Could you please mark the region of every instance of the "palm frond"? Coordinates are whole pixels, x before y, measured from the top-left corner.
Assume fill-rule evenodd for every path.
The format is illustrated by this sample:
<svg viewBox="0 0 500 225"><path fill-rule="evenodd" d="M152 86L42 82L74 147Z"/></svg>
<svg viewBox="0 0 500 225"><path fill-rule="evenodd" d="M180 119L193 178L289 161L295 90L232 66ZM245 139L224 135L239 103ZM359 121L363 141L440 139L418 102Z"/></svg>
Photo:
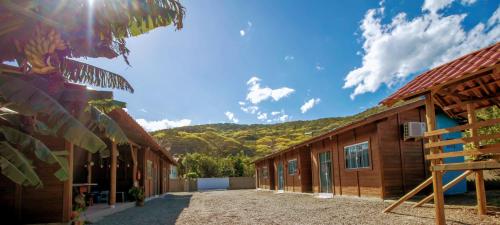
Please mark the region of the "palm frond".
<svg viewBox="0 0 500 225"><path fill-rule="evenodd" d="M25 43L33 30L34 25L39 23L55 29L71 47L67 56L78 57L99 57L114 58L122 54L128 64L127 58L129 51L126 46L125 39L129 37L144 34L156 28L174 25L176 29L182 29L185 10L178 0L115 0L111 1L101 0L97 1L79 0L34 0L14 1L0 1L0 12L4 12L5 16L0 15L0 24L6 24L20 21L3 29L5 35L0 37L8 41L0 45L0 60L12 60L16 59L17 50L13 44L14 37Z"/></svg>
<svg viewBox="0 0 500 225"><path fill-rule="evenodd" d="M88 104L95 107L96 108L100 111L104 113L108 113L114 110L115 109L122 108L126 108L126 103L112 99L98 99L94 100L89 100Z"/></svg>
<svg viewBox="0 0 500 225"><path fill-rule="evenodd" d="M73 144L87 150L92 153L99 151L102 157L109 157L109 151L105 143L76 119L62 106L55 100L44 92L28 82L18 78L13 75L0 74L0 96L12 104L8 107L24 115L31 115L33 116L38 114L43 115L45 124L57 134Z"/></svg>
<svg viewBox="0 0 500 225"><path fill-rule="evenodd" d="M50 164L59 163L60 169L54 175L59 179L63 181L67 179L69 175L68 171L67 162L65 163L47 147L47 146L37 139L31 136L12 128L4 126L0 126L0 132L4 137L6 141L19 147L23 151L27 152L29 151L33 151L36 157L42 161Z"/></svg>
<svg viewBox="0 0 500 225"><path fill-rule="evenodd" d="M42 187L42 182L34 170L32 164L19 150L14 148L8 143L4 141L0 141L0 156L2 160L1 164L6 164L1 166L2 168L2 173L13 181L21 185L28 186ZM8 167L16 167L14 168L6 168Z"/></svg>
<svg viewBox="0 0 500 225"><path fill-rule="evenodd" d="M89 120L90 126L96 128L103 133L108 138L114 142L118 144L124 144L128 143L128 138L118 124L111 118L106 114L102 112L94 106L89 106L89 112L90 116Z"/></svg>
<svg viewBox="0 0 500 225"><path fill-rule="evenodd" d="M86 84L99 87L108 88L119 89L128 91L132 93L135 92L133 88L126 79L119 75L97 67L84 63L69 59L64 59L62 65L62 73L64 77L70 81L77 83Z"/></svg>

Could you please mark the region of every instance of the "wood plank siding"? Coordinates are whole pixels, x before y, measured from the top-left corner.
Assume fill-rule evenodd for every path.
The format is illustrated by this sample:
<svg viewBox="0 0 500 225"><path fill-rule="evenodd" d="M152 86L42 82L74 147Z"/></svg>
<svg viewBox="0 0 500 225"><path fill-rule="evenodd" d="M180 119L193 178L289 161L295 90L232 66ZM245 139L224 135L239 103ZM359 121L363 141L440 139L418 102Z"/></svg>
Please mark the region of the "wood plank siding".
<svg viewBox="0 0 500 225"><path fill-rule="evenodd" d="M422 100L382 112L366 118L360 122L348 125L316 138L312 139L289 149L269 156L256 162L256 168L261 168L267 161L266 165L272 165L274 182L274 190L278 190L278 163L282 161L285 181L284 191L293 192L309 192L320 193L319 153L330 152L330 159L332 163L330 174L332 183L330 192L336 195L347 195L352 196L386 198L400 195L413 188L425 179L428 172L424 157L425 152L421 141L404 141L402 137L402 127L405 122L422 122L425 111ZM345 146L368 142L369 167L365 168L350 169L346 167ZM298 159L299 174L292 175L288 174L288 161ZM267 181L258 180L259 184ZM266 183L262 187L270 184Z"/></svg>

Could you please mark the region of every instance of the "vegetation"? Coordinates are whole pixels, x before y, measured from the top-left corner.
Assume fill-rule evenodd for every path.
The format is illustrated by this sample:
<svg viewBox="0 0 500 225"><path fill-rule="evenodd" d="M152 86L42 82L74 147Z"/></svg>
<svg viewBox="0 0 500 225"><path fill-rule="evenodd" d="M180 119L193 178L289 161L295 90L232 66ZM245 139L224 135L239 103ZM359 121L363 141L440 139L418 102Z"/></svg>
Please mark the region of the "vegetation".
<svg viewBox="0 0 500 225"><path fill-rule="evenodd" d="M353 116L326 118L308 121L295 121L276 124L254 124L250 125L228 124L212 124L191 126L169 129L153 132L153 136L165 147L169 148L172 153L180 158L181 167L179 171L179 176L196 177L237 176L244 176L253 175L254 171L251 161L257 158L286 148L316 136L388 109L384 106L376 106ZM242 166L243 170L235 169L235 165ZM399 102L396 106L403 104Z"/></svg>
<svg viewBox="0 0 500 225"><path fill-rule="evenodd" d="M52 150L35 137L46 135L61 138L92 153L99 152L101 157L107 157L109 152L105 143L96 134L102 135L107 138L118 143L126 143L127 139L122 130L106 113L109 108L121 106L111 100L93 100L87 103L87 96L68 96L67 90L70 82L93 85L99 87L120 89L133 92L133 88L122 76L72 59L80 57L99 57L114 58L121 55L128 64L127 56L129 52L126 46L125 38L143 34L153 29L173 24L178 29L182 28L184 9L177 0L137 1L133 4L128 1L98 1L76 0L72 1L54 0L20 0L16 1L1 1L0 6L0 73L0 166L2 174L17 184L28 186L42 187L42 182L35 171L32 160L25 154L33 154L37 159L50 164L58 164L60 168L53 175L63 182L69 177L68 171L67 152L63 149ZM16 62L18 67L6 66L3 62Z"/></svg>

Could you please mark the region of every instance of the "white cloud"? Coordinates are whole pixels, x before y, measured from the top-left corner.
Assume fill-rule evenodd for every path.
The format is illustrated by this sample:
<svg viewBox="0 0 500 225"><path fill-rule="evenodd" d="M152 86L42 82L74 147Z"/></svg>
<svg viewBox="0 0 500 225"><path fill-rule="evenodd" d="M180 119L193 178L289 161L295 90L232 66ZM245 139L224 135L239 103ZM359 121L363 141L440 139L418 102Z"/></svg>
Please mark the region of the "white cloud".
<svg viewBox="0 0 500 225"><path fill-rule="evenodd" d="M123 108L124 111L127 112L128 112L128 109L127 108Z"/></svg>
<svg viewBox="0 0 500 225"><path fill-rule="evenodd" d="M241 106L245 106L246 104L246 102L240 101L237 103Z"/></svg>
<svg viewBox="0 0 500 225"><path fill-rule="evenodd" d="M311 109L316 105L320 103L320 99L318 98L313 98L309 100L303 104L300 108L300 109L303 114L310 110Z"/></svg>
<svg viewBox="0 0 500 225"><path fill-rule="evenodd" d="M454 0L425 0L424 3L423 7L422 5L422 10L427 10L431 12L431 13L435 13L444 8L448 7Z"/></svg>
<svg viewBox="0 0 500 225"><path fill-rule="evenodd" d="M318 71L323 71L325 68L319 64L316 64L315 69Z"/></svg>
<svg viewBox="0 0 500 225"><path fill-rule="evenodd" d="M141 125L145 130L150 131L154 131L171 128L186 126L190 125L192 121L188 119L183 119L175 121L173 121L166 119L155 121L150 121L143 119L136 119L137 123Z"/></svg>
<svg viewBox="0 0 500 225"><path fill-rule="evenodd" d="M290 55L288 55L284 57L285 62L286 61L289 61L294 60L294 56Z"/></svg>
<svg viewBox="0 0 500 225"><path fill-rule="evenodd" d="M249 91L245 99L249 101L253 104L257 104L265 100L270 99L275 100L273 101L278 101L283 98L286 97L295 91L295 90L287 87L283 87L275 89L272 89L268 87L261 88L260 83L261 79L257 77L254 76L248 80L247 84L249 87Z"/></svg>
<svg viewBox="0 0 500 225"><path fill-rule="evenodd" d="M473 4L478 0L461 0L461 4L465 5L469 5Z"/></svg>
<svg viewBox="0 0 500 225"><path fill-rule="evenodd" d="M477 24L469 31L465 31L461 24L467 14L458 14L446 16L438 13L439 9L447 7L452 1L436 1L432 2L426 1L423 7L423 14L412 19L408 19L405 13L398 13L389 24L383 24L382 19L384 15L383 8L373 9L368 10L360 26L364 40L362 66L349 72L345 78L344 88L354 88L351 99L357 95L369 92L375 92L383 84L390 87L410 75L442 64L465 54L496 42L500 40L499 12L500 6L486 24L481 23Z"/></svg>
<svg viewBox="0 0 500 225"><path fill-rule="evenodd" d="M143 108L142 108L138 110L145 113L149 112L145 109Z"/></svg>
<svg viewBox="0 0 500 225"><path fill-rule="evenodd" d="M283 122L287 122L285 121L289 120L289 115L283 114L285 115L280 116L278 119L278 121Z"/></svg>
<svg viewBox="0 0 500 225"><path fill-rule="evenodd" d="M282 112L278 111L274 111L270 113L272 114L271 115L275 116L280 114Z"/></svg>
<svg viewBox="0 0 500 225"><path fill-rule="evenodd" d="M254 114L259 110L259 107L254 105L250 106L244 107L243 106L239 108L243 111L247 113Z"/></svg>
<svg viewBox="0 0 500 225"><path fill-rule="evenodd" d="M233 123L237 123L240 121L235 117L234 113L228 111L226 112L225 113L225 114L229 121Z"/></svg>
<svg viewBox="0 0 500 225"><path fill-rule="evenodd" d="M253 22L248 21L246 27L240 30L240 36L242 36L242 37L246 35L250 30L253 24L251 23Z"/></svg>
<svg viewBox="0 0 500 225"><path fill-rule="evenodd" d="M257 114L257 119L262 120L266 120L268 117L267 113L259 112Z"/></svg>

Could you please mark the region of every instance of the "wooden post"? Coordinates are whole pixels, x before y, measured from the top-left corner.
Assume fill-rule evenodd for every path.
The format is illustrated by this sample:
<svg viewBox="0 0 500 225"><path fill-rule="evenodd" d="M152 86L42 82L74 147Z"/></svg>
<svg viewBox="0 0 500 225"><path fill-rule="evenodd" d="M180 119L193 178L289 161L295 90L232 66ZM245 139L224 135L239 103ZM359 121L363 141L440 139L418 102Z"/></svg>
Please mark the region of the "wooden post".
<svg viewBox="0 0 500 225"><path fill-rule="evenodd" d="M138 167L137 155L137 149L134 149L134 146L131 144L130 143L131 156L133 163L133 170L132 174L133 184L134 187L138 187L139 185L137 178L137 171Z"/></svg>
<svg viewBox="0 0 500 225"><path fill-rule="evenodd" d="M94 164L92 162L92 153L88 152L87 155L87 183L90 184L92 183L92 165L90 164ZM89 185L88 188L88 193L91 193L91 185Z"/></svg>
<svg viewBox="0 0 500 225"><path fill-rule="evenodd" d="M73 144L69 142L65 142L65 149L68 153L67 157L68 161L68 180L64 181L63 202L63 210L62 217L63 215L62 221L65 222L69 222L70 220L72 210L73 194L72 192L73 188L73 159L74 151L73 153L74 148Z"/></svg>
<svg viewBox="0 0 500 225"><path fill-rule="evenodd" d="M487 211L486 204L486 196L485 191L484 180L483 171L481 170L477 170L476 172L475 170L476 176L475 178L476 194L478 206L478 214L481 215L486 215Z"/></svg>
<svg viewBox="0 0 500 225"><path fill-rule="evenodd" d="M474 172L476 173L475 179L476 193L478 212L479 215L486 215L487 210L486 207L486 197L484 183L483 171L482 170L478 170ZM476 123L477 117L476 119L475 109L474 105L469 103L467 106L468 123L472 125ZM478 132L477 128L473 127L470 129L471 137L472 138L474 138L478 136ZM479 149L480 145L479 146L479 141L474 141L473 144L473 148L475 149Z"/></svg>
<svg viewBox="0 0 500 225"><path fill-rule="evenodd" d="M112 141L111 154L110 179L110 187L109 200L109 204L111 208L114 208L116 201L116 190L117 162L117 147L116 143Z"/></svg>
<svg viewBox="0 0 500 225"><path fill-rule="evenodd" d="M445 225L444 200L443 188L442 181L442 171L432 171L432 176L434 196L435 212L435 223L439 225ZM426 115L427 129L428 131L432 131L436 129L435 108L433 100L432 93L430 93L425 96ZM433 136L429 138L429 144L437 141L437 136ZM430 150L431 154L439 153L439 148L431 148ZM431 167L441 162L441 160L431 160Z"/></svg>

